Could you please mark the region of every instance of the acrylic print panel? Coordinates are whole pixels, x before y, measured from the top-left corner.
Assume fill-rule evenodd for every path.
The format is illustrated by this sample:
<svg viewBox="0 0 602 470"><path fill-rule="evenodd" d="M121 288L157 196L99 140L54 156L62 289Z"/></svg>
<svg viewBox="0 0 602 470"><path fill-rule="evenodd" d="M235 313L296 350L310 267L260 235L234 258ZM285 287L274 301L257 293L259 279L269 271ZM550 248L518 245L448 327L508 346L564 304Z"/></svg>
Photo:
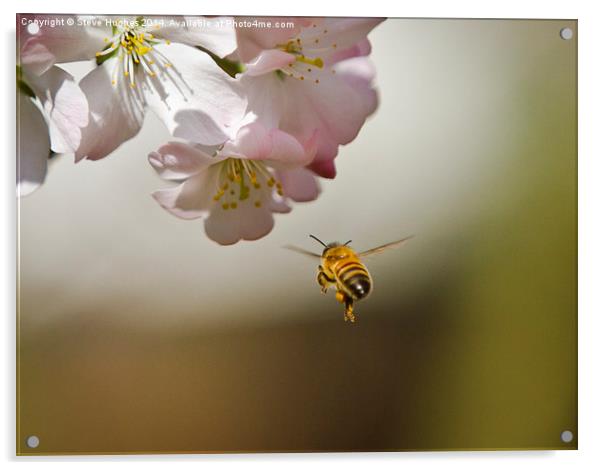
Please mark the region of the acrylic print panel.
<svg viewBox="0 0 602 470"><path fill-rule="evenodd" d="M293 18L113 17L23 14L17 17L19 54L17 71L19 228L17 453L21 454L538 449L577 449L576 286L576 101L577 21L567 20L501 20ZM372 256L365 251L411 236L408 240Z"/></svg>

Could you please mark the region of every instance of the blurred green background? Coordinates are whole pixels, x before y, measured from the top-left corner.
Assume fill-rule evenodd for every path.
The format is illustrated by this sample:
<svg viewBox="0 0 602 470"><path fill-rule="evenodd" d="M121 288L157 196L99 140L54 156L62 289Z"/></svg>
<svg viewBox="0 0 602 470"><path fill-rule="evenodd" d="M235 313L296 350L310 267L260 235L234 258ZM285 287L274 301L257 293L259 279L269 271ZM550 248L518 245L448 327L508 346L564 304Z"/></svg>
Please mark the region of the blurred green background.
<svg viewBox="0 0 602 470"><path fill-rule="evenodd" d="M146 154L170 138L156 118L148 116L142 133L105 160L74 165L71 156L59 156L52 163L45 186L20 202L18 385L18 453L25 454L137 452L519 449L577 448L577 285L576 281L577 21L525 20L388 20L371 33L381 105L355 141L340 150L337 179L323 183L322 197L277 218L275 231L260 241L222 248L205 238L201 222L184 222L161 210L148 194L164 185L146 162ZM416 236L403 247L368 262L376 286L371 297L357 306L358 320L353 326L343 321L342 309L331 294L322 296L315 281L316 263L280 248L287 243L318 250L308 232L327 240L352 240L359 251L412 234ZM40 437L38 449L27 449L24 441L30 434ZM566 42L558 34L563 27L573 28L574 38ZM562 431L570 429L576 438L568 444L559 439ZM76 64L68 69L79 75L88 67Z"/></svg>

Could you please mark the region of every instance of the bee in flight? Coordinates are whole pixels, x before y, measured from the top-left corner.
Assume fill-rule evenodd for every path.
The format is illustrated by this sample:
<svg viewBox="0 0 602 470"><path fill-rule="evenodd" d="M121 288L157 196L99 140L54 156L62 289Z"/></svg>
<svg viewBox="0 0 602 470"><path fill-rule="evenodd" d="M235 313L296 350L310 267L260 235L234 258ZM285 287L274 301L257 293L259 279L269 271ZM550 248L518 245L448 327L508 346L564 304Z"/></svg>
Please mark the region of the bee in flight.
<svg viewBox="0 0 602 470"><path fill-rule="evenodd" d="M357 254L349 245L351 240L343 244L336 242L326 244L313 235L308 235L325 247L321 255L293 246L284 247L313 258L321 259L321 263L318 267L317 281L321 288L322 293L326 293L331 286L336 287L336 300L345 305L344 320L356 321L353 311L355 302L367 297L373 289L373 281L367 269L361 260L368 256L382 252L390 248L398 246L412 237L407 237Z"/></svg>

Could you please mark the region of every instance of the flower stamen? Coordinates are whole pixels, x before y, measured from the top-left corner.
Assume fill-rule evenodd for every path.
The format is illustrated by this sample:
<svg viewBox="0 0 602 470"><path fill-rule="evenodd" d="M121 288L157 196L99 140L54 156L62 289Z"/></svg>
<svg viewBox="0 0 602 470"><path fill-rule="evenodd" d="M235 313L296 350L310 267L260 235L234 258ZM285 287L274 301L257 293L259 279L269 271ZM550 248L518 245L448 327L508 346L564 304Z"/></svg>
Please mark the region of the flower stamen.
<svg viewBox="0 0 602 470"><path fill-rule="evenodd" d="M263 162L246 159L231 157L220 163L220 168L217 173L216 188L213 197L214 201L224 201L221 205L224 210L237 208L239 204L250 199L253 194L258 195L254 199L253 205L257 208L261 207L264 193L271 195L274 191L280 196L284 195L282 184L277 180ZM231 183L236 183L232 188Z"/></svg>

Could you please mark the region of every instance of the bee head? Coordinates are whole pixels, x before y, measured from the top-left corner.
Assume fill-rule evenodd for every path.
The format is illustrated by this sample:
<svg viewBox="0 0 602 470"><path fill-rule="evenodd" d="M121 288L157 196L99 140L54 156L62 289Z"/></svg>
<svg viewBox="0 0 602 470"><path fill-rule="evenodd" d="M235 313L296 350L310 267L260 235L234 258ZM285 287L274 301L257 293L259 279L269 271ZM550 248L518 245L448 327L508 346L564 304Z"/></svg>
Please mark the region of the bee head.
<svg viewBox="0 0 602 470"><path fill-rule="evenodd" d="M315 236L310 234L309 237L312 238L317 241L323 246L324 246L323 255L325 255L327 251L333 248L348 246L352 241L353 240L349 240L343 244L344 243L336 242L332 242L328 244L326 244L320 240L320 239Z"/></svg>

